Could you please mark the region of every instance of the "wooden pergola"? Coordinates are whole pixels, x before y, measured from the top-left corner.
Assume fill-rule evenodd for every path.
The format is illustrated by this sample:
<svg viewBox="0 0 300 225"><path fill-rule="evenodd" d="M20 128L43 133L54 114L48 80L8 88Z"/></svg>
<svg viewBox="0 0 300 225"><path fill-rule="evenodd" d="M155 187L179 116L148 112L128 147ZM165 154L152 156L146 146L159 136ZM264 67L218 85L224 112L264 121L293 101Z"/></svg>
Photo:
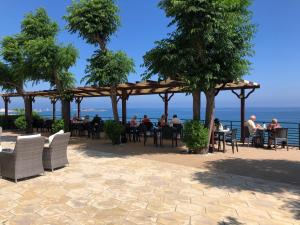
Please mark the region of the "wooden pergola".
<svg viewBox="0 0 300 225"><path fill-rule="evenodd" d="M126 103L130 96L149 95L159 95L162 99L164 103L164 107L165 115L168 116L168 104L172 97L177 93L187 93L187 86L182 82L173 80L157 81L148 80L146 81L131 83L125 83L117 86L117 91L118 101L122 100L122 122L126 123L127 114ZM216 90L224 91L228 90L233 92L240 100L241 108L241 136L244 137L243 121L245 121L245 101L256 89L260 88L260 84L244 80L234 81L225 85L217 85ZM110 97L110 87L92 87L78 87L67 91L71 94L77 105L78 117L80 117L80 105L83 99L83 98L96 97ZM53 119L55 119L55 105L60 96L57 90L46 90L42 91L25 92L25 95L29 97L34 102L35 97L40 97L49 98L53 107ZM16 93L5 93L1 95L4 101L5 109L5 115L8 116L8 106L12 97L22 97ZM32 112L32 103L30 109Z"/></svg>

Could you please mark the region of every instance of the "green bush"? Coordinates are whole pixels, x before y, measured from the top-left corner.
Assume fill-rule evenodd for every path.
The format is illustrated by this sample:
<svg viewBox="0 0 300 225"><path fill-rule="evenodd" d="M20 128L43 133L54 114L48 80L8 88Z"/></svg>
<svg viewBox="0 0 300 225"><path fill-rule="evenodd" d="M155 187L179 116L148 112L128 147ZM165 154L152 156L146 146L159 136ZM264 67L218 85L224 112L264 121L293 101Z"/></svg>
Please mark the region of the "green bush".
<svg viewBox="0 0 300 225"><path fill-rule="evenodd" d="M15 123L15 125L17 128L22 130L26 129L26 120L25 116L21 115L23 116L20 116L16 119L14 123Z"/></svg>
<svg viewBox="0 0 300 225"><path fill-rule="evenodd" d="M62 120L55 120L53 124L52 125L52 132L55 133L56 133L61 130L64 130L64 121Z"/></svg>
<svg viewBox="0 0 300 225"><path fill-rule="evenodd" d="M184 128L183 133L184 135L183 140L188 148L196 153L207 153L208 139L208 134L209 132L207 128L205 128L203 124L199 121L189 121L184 124Z"/></svg>
<svg viewBox="0 0 300 225"><path fill-rule="evenodd" d="M107 136L112 142L113 145L120 144L120 137L123 131L124 131L124 127L119 123L116 122L112 120L107 120L109 121L105 121L104 126L104 130Z"/></svg>

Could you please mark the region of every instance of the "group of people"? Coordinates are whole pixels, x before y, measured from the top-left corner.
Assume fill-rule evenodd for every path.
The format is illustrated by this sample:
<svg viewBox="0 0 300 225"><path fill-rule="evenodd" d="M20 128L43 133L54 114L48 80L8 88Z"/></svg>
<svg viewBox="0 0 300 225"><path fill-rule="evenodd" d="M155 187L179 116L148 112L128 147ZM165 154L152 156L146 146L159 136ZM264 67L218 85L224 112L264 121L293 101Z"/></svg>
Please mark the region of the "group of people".
<svg viewBox="0 0 300 225"><path fill-rule="evenodd" d="M172 126L177 125L181 125L182 123L181 121L176 114L174 114L172 119L169 124L168 122L165 115L163 114L159 120L158 123L158 127ZM143 120L142 118L141 124L146 126L148 128L153 127L153 125L151 121L146 114L145 116L144 114ZM130 127L133 128L137 128L140 124L137 120L137 116L133 116L130 121Z"/></svg>
<svg viewBox="0 0 300 225"><path fill-rule="evenodd" d="M90 120L90 116L88 115L84 116L83 118L79 118L75 113L72 119L73 124L74 123L78 122L78 121L83 123L84 124L92 123L93 124L102 124L103 121L101 117L97 114L94 116L92 120Z"/></svg>
<svg viewBox="0 0 300 225"><path fill-rule="evenodd" d="M273 118L271 122L268 126L264 125L263 126L260 124L256 124L256 116L254 115L252 115L249 119L246 124L249 130L249 133L254 136L257 136L259 133L259 131L267 130L270 131L268 141L268 146L270 149L273 139L275 130L281 127L277 119L275 118Z"/></svg>

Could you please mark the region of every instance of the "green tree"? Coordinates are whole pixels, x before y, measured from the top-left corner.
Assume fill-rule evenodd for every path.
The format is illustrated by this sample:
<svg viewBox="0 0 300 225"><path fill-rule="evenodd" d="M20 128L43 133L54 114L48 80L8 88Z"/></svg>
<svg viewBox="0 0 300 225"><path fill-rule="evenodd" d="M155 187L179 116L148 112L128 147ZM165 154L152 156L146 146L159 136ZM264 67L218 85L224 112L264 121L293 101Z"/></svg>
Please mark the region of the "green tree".
<svg viewBox="0 0 300 225"><path fill-rule="evenodd" d="M25 104L25 115L29 132L32 130L31 123L30 99L25 93L25 84L30 81L36 83L43 81L48 82L59 91L62 102L62 111L65 119L67 111L66 107L69 99L65 99L67 95L65 93L66 90L74 85L75 81L73 74L68 71L71 66L75 64L78 54L76 49L71 45L63 46L65 45L57 44L55 38L58 32L58 25L49 18L46 11L42 8L38 8L34 13L27 14L22 22L20 34L9 37L5 37L2 42L1 54L6 64L2 63L2 74L0 68L0 83L5 90L16 90L19 95L23 96Z"/></svg>
<svg viewBox="0 0 300 225"><path fill-rule="evenodd" d="M188 86L189 91L202 90L206 96L206 125L210 130L209 134L211 134L213 127L213 119L215 103L215 97L219 92L215 89L216 85L224 85L229 82L239 79L244 75L248 73L250 64L249 59L253 54L251 41L255 32L255 27L251 22L252 13L249 9L252 0L160 0L159 7L165 11L167 16L171 18L171 25L176 27L175 31L167 38L156 43L156 47L147 53L144 58L147 69L145 77L157 74L164 78L169 77L184 81Z"/></svg>
<svg viewBox="0 0 300 225"><path fill-rule="evenodd" d="M117 85L127 81L127 77L129 73L134 71L134 64L132 60L127 57L125 53L121 52L112 52L107 49L107 45L111 37L117 30L120 25L120 18L118 14L119 10L117 6L113 0L83 0L79 1L75 1L67 8L68 14L64 17L68 23L67 27L71 33L79 32L79 36L86 40L86 42L100 47L89 60L89 64L86 69L87 75L83 79L89 84L93 84L101 86L109 86L111 91L110 91L114 120L119 121L117 106Z"/></svg>

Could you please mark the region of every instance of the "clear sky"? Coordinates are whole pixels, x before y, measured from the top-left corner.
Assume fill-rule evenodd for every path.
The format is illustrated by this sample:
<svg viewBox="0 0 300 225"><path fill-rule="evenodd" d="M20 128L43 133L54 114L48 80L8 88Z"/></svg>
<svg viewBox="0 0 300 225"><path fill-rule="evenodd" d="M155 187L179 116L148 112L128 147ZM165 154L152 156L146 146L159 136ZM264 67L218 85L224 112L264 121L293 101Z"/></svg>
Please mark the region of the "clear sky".
<svg viewBox="0 0 300 225"><path fill-rule="evenodd" d="M300 90L299 86L300 80L300 0L254 0L251 8L254 13L253 22L258 24L258 31L254 40L256 54L254 55L251 74L244 79L256 81L261 84L262 88L250 97L247 106L272 107L277 106L300 107ZM110 48L114 50L122 50L135 60L136 73L129 76L129 81L135 81L140 80L140 74L145 70L140 66L143 62L142 57L146 51L154 47L154 41L162 39L171 30L167 28L168 21L163 12L157 6L158 0L118 0L122 25L110 43ZM25 14L39 7L45 7L50 17L60 25L61 30L57 41L64 43L72 43L79 51L80 57L75 66L70 70L75 74L79 87L81 78L83 77L86 64L86 59L90 57L96 47L87 44L75 34L68 33L64 28L66 23L62 18L66 11L66 7L72 2L68 0L0 0L0 39L7 35L12 35L20 31L20 24ZM162 105L162 102L158 96L144 96L140 97L130 97L129 102L129 107L153 107ZM217 98L217 107L239 107L239 102L233 94L229 92L220 94ZM83 100L83 107L111 107L108 97ZM191 107L191 96L177 94L171 102L171 106ZM37 99L34 108L50 108L50 102L46 99ZM27 90L39 90L48 89L48 84L41 84L33 87L29 85ZM22 102L16 99L12 101L11 108L22 107ZM0 109L4 102L0 101Z"/></svg>

